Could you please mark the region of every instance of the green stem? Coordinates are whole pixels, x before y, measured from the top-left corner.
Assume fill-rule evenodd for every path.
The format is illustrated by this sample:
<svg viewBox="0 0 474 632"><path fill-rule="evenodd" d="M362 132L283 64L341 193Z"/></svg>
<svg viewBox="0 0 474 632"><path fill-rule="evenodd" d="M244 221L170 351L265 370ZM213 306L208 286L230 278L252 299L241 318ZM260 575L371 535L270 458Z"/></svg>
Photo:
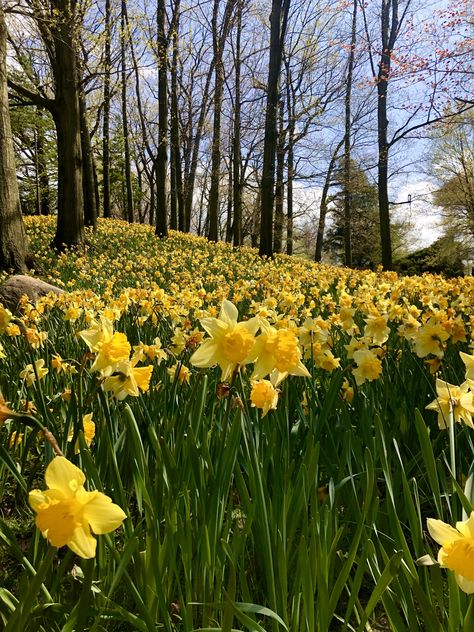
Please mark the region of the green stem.
<svg viewBox="0 0 474 632"><path fill-rule="evenodd" d="M41 588L44 579L51 566L53 560L57 552L56 548L49 546L45 556L42 561L40 566L30 584L27 592L12 615L5 628L4 632L16 632L26 629L26 622L34 604L37 594Z"/></svg>

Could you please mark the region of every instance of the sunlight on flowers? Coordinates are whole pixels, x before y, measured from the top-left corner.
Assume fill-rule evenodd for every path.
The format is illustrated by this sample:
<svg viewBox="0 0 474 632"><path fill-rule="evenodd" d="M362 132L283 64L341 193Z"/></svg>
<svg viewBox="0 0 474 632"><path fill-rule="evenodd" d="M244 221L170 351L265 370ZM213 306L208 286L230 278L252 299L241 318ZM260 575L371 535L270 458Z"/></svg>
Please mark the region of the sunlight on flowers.
<svg viewBox="0 0 474 632"><path fill-rule="evenodd" d="M64 457L57 456L49 464L45 473L46 491L32 490L29 494L29 504L36 513L36 525L52 545L59 548L66 545L79 556L87 559L95 556L97 542L90 531L98 535L108 533L120 527L126 516L123 510L104 494L96 490L87 492L84 487L85 479L83 472Z"/></svg>
<svg viewBox="0 0 474 632"><path fill-rule="evenodd" d="M432 538L443 547L439 550L438 557L438 561L441 567L454 571L457 584L466 593L470 594L474 593L474 511L466 521L456 523L456 529L440 520L429 518L427 521L427 527Z"/></svg>

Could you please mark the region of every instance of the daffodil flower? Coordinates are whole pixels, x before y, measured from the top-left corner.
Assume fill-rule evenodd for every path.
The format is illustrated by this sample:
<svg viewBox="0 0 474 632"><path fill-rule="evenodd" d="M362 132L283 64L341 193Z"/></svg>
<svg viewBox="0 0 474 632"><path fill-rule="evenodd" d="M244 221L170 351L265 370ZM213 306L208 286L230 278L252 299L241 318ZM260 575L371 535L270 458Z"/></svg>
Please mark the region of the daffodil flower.
<svg viewBox="0 0 474 632"><path fill-rule="evenodd" d="M238 309L229 301L224 299L218 318L209 317L201 320L201 325L210 337L203 342L190 359L190 363L199 368L204 368L219 365L222 371L222 381L227 380L236 368L249 362L249 355L255 343L255 335L259 327L260 321L255 317L243 322L237 322L238 316Z"/></svg>
<svg viewBox="0 0 474 632"><path fill-rule="evenodd" d="M440 429L446 429L451 423L451 418L456 422L462 422L474 429L472 417L474 410L473 393L470 389L472 384L469 380L458 386L450 384L437 378L436 385L437 398L432 402L426 406L426 410L435 410L438 414L438 424Z"/></svg>
<svg viewBox="0 0 474 632"><path fill-rule="evenodd" d="M250 398L252 407L255 407L262 410L262 418L272 409L277 409L279 391L274 387L270 381L266 380L260 380L253 383Z"/></svg>
<svg viewBox="0 0 474 632"><path fill-rule="evenodd" d="M104 380L103 387L104 391L112 391L115 398L119 400L123 400L129 395L137 398L140 390L145 392L149 389L149 385L153 369L152 365L141 367L135 367L133 361L125 360L115 365L114 373Z"/></svg>
<svg viewBox="0 0 474 632"><path fill-rule="evenodd" d="M91 351L97 354L94 362L90 371L100 371L103 376L108 376L113 373L117 364L129 358L131 347L125 334L120 332L114 332L112 322L105 317L101 317L100 324L95 321L90 329L79 332L79 336L84 340L89 347Z"/></svg>
<svg viewBox="0 0 474 632"><path fill-rule="evenodd" d="M257 380L269 376L272 383L275 387L289 375L308 377L311 376L301 360L301 352L298 342L298 338L294 329L277 329L264 320L261 321L261 333L248 360L256 363L251 378Z"/></svg>
<svg viewBox="0 0 474 632"><path fill-rule="evenodd" d="M466 521L456 523L456 529L440 520L429 518L427 521L427 527L432 538L443 547L439 550L438 557L438 561L441 567L454 571L457 584L465 593L470 594L474 593L474 511Z"/></svg>
<svg viewBox="0 0 474 632"><path fill-rule="evenodd" d="M126 517L124 511L107 496L99 491L86 491L84 487L85 479L83 472L64 457L58 455L49 464L45 473L46 491L32 490L29 494L29 504L36 513L36 525L52 545L59 548L66 545L79 556L86 559L94 557L97 543L91 532L98 535L108 533L118 528Z"/></svg>
<svg viewBox="0 0 474 632"><path fill-rule="evenodd" d="M378 379L382 372L382 365L381 361L373 350L363 349L354 352L353 357L358 366L353 370L353 374L356 380L357 385L361 385L366 381L372 381Z"/></svg>

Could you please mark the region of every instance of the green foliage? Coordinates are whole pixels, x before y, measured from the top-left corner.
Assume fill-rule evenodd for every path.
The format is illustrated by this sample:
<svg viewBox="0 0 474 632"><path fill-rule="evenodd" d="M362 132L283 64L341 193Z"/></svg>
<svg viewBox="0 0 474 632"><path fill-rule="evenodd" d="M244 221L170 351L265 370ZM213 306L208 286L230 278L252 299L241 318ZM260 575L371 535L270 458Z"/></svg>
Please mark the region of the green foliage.
<svg viewBox="0 0 474 632"><path fill-rule="evenodd" d="M366 172L352 160L351 164L350 193L351 215L351 238L353 266L359 268L366 268L375 269L381 262L380 224L378 208L378 197L377 186L369 182ZM340 263L344 263L344 223L344 192L343 188L328 199L332 217L334 221L327 232L325 240L325 248L335 255L335 260ZM406 226L402 223L393 220L391 225L392 231L393 253L404 249L404 239L406 232ZM340 187L343 177L343 171L341 166L335 174Z"/></svg>
<svg viewBox="0 0 474 632"><path fill-rule="evenodd" d="M0 489L3 510L11 510L0 519L0 556L8 574L0 591L0 615L7 632L59 630L178 632L249 630L270 632L361 631L389 626L389 630L468 632L473 610L448 570L416 564L427 552L436 557L437 549L426 536L426 517L435 517L453 524L473 508L473 430L463 424L441 432L432 413L419 413L434 396L434 377L391 320L389 339L382 345L383 375L358 387L352 380L347 348L352 334L338 326L331 330L333 354L341 359L341 367L327 372L306 357L310 378L290 377L281 383L278 408L264 417L249 402L251 368L243 367L223 389L220 369L191 369L189 384L180 382L174 364L190 366L191 345L176 350L176 323L200 329L198 313L216 307L216 298L229 282L242 318L251 315L253 299L268 309L274 299L285 318L294 319L295 296L301 298L302 309L328 323L337 313L341 294L360 301L353 319L362 333L367 315L362 309L376 286L387 297L398 282L394 274L333 270L282 257L265 264L252 252L173 233L167 241L156 240L148 228L101 221L87 252L52 256L45 249L53 221L29 223L37 227L31 240L54 275L63 274L63 282L102 290L100 296L85 289L26 310L24 319L48 335L42 346L34 349L25 337L2 335L4 355L0 365L0 387L11 408L20 412L29 404L36 406L35 419L54 434L63 453L84 471L90 488L105 492L128 513L121 530L98 537L97 558L83 561L68 550L51 548L32 523L25 492L43 486L43 474L54 453L30 415L7 419L1 428ZM90 368L90 355L77 333L88 326L95 311L116 310L115 331L125 332L131 344L151 344L158 335L168 356L154 367L150 391L122 402L109 397ZM463 371L458 349L468 350L468 342L450 342L445 348L442 377L459 384ZM410 304L421 311L426 291L436 303L437 280L421 279L419 294L409 279ZM29 386L17 378L26 363L44 358L49 373ZM84 439L82 417L90 411L96 424L96 436L89 448ZM78 372L54 371L50 360L57 353ZM399 285L391 295L394 313L406 296ZM342 397L345 379L354 387L354 398ZM14 431L24 433L22 443L9 447ZM67 309L76 305L84 311L66 319ZM195 307L183 310L181 290ZM146 273L150 286L136 284ZM88 278L89 265L96 265L96 275ZM313 271L294 289L306 269ZM206 271L197 281L198 265ZM158 277L161 288L149 282Z"/></svg>
<svg viewBox="0 0 474 632"><path fill-rule="evenodd" d="M403 274L416 275L422 274L426 272L442 274L448 277L462 276L465 272L465 267L463 261L463 257L469 254L461 244L455 240L449 234L441 237L428 247L416 251L395 262L395 269Z"/></svg>

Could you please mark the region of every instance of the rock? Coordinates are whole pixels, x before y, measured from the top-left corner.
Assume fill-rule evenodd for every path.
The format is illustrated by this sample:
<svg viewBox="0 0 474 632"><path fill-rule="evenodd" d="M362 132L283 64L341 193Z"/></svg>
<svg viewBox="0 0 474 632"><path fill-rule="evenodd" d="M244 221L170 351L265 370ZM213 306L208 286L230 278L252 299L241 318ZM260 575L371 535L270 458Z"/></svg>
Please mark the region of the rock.
<svg viewBox="0 0 474 632"><path fill-rule="evenodd" d="M41 297L46 295L52 292L56 294L61 294L65 291L57 287L47 283L37 278L24 275L14 275L7 279L5 283L0 286L0 302L13 312L17 310L18 304L23 295L27 295L30 301L34 303Z"/></svg>

